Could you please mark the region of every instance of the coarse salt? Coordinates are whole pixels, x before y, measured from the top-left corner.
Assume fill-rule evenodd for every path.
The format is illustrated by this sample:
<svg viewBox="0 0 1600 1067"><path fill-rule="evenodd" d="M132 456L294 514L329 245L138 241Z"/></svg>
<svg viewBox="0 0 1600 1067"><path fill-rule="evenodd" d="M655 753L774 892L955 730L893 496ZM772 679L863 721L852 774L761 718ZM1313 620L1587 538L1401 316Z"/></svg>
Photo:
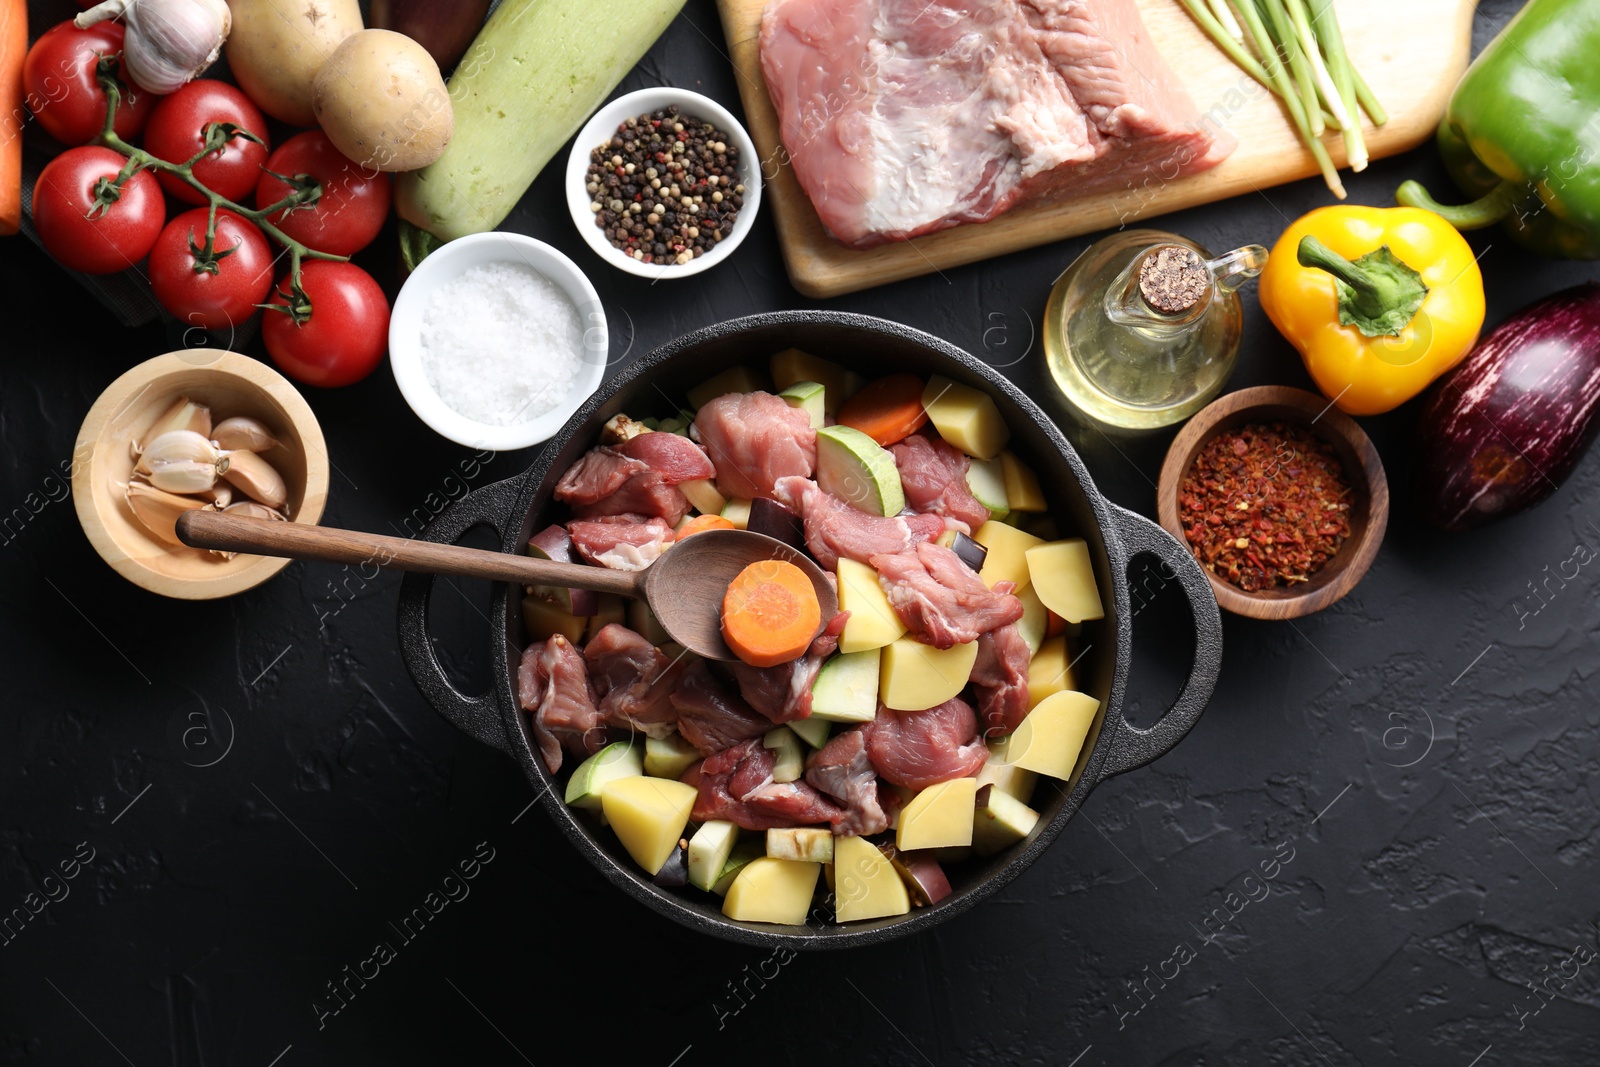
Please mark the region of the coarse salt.
<svg viewBox="0 0 1600 1067"><path fill-rule="evenodd" d="M490 263L473 266L436 290L423 314L421 333L421 364L430 386L447 406L466 418L488 425L503 426L527 422L554 409L570 394L583 362L583 330L577 307L561 288L525 263Z"/></svg>

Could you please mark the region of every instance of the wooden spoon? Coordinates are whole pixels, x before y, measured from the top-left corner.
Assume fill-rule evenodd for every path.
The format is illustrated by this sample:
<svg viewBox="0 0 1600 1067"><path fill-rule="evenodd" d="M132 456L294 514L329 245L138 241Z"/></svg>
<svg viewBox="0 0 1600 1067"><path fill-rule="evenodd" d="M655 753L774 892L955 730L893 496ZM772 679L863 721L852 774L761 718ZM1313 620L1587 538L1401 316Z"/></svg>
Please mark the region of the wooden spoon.
<svg viewBox="0 0 1600 1067"><path fill-rule="evenodd" d="M645 600L668 635L686 649L709 659L736 659L721 637L720 619L723 596L735 576L751 563L780 558L798 566L812 582L820 604L823 627L838 612L837 595L827 576L810 558L774 538L746 531L718 530L704 531L675 544L646 570L632 572L538 559L527 556L297 523L246 518L212 511L186 511L177 522L178 538L191 547L355 565L369 564L394 569L537 585L576 588Z"/></svg>

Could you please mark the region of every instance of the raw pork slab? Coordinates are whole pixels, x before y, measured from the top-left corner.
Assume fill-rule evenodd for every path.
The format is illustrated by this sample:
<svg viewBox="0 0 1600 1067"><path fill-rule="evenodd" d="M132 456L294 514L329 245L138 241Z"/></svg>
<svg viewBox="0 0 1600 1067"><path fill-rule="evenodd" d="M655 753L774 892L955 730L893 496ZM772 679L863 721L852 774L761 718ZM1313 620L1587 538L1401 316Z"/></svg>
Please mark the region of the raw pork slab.
<svg viewBox="0 0 1600 1067"><path fill-rule="evenodd" d="M771 0L761 23L761 62L793 170L832 236L858 249L993 218L1024 198L1060 194L1079 196L1151 177L1166 180L1203 171L1224 160L1235 144L1227 132L1208 130L1187 92L1153 46L1133 0Z"/></svg>

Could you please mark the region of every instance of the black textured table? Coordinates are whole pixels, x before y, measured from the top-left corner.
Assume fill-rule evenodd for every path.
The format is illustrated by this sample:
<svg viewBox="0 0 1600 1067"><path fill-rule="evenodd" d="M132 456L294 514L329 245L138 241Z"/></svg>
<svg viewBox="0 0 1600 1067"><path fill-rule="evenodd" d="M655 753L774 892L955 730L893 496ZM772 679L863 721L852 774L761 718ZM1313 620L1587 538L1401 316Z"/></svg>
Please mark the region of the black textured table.
<svg viewBox="0 0 1600 1067"><path fill-rule="evenodd" d="M928 935L870 950L790 958L692 936L614 891L544 821L512 762L450 729L421 699L400 665L393 617L398 579L296 564L262 588L220 603L173 603L139 591L113 574L87 545L61 479L80 419L103 386L129 365L176 346L161 326L123 332L28 243L0 244L0 421L6 453L0 484L0 679L0 1061L21 1063L218 1065L420 1063L1298 1064L1589 1064L1600 1060L1600 967L1580 964L1596 946L1598 580L1592 568L1530 596L1581 545L1600 550L1600 456L1536 511L1462 537L1423 528L1406 503L1413 408L1363 422L1382 452L1397 499L1386 543L1367 580L1335 608L1290 625L1228 620L1222 680L1200 725L1165 759L1103 785L1042 861L988 902ZM337 466L326 523L384 532L412 531L452 497L523 469L532 452L479 457L420 426L383 370L359 387L311 395ZM652 286L603 267L572 232L553 167L506 225L557 244L591 273L612 317L616 366L683 331L750 312L809 305L787 285L767 217L728 266L690 281ZM1088 240L1071 241L829 302L928 329L990 360L1061 416L1041 363L1036 327L1050 282ZM690 85L738 107L712 2L695 0L623 86ZM1310 180L1160 220L1215 250L1274 239L1290 219L1330 198ZM1175 589L1139 613L1130 716L1148 723L1175 693L1190 650ZM1597 268L1535 259L1493 232L1475 236L1489 288L1489 322ZM463 581L436 596L434 628L465 685L485 684L488 586ZM1131 446L1074 435L1100 486L1114 501L1153 515L1153 480L1169 434ZM1231 385L1309 384L1297 357L1262 317L1251 288L1244 353ZM1383 204L1404 176L1448 187L1430 146L1346 179L1354 202ZM1494 0L1477 17L1480 47L1517 5Z"/></svg>

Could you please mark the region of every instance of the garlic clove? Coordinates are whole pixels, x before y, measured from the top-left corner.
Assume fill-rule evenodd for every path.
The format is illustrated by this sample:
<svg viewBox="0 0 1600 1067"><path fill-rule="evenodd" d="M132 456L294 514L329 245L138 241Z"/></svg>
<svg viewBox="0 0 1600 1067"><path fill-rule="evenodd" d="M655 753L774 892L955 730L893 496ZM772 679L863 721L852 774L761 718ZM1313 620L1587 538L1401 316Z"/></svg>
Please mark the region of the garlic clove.
<svg viewBox="0 0 1600 1067"><path fill-rule="evenodd" d="M219 481L207 490L194 494L218 509L225 509L233 502L234 488L224 481Z"/></svg>
<svg viewBox="0 0 1600 1067"><path fill-rule="evenodd" d="M176 533L175 526L178 517L186 511L211 506L199 499L170 493L141 482L129 482L124 489L125 499L135 518L155 537L171 545L183 547Z"/></svg>
<svg viewBox="0 0 1600 1067"><path fill-rule="evenodd" d="M286 516L279 511L254 501L242 501L229 505L222 509L226 513L248 518L286 521Z"/></svg>
<svg viewBox="0 0 1600 1067"><path fill-rule="evenodd" d="M256 519L286 521L286 516L280 512L255 501L242 501L221 508L226 513ZM211 554L225 560L231 560L237 556L236 552L220 550L211 550Z"/></svg>
<svg viewBox="0 0 1600 1067"><path fill-rule="evenodd" d="M219 472L229 464L227 456L202 435L194 430L179 429L166 431L149 442L142 452L134 468L135 472L144 476L154 487L169 492L185 494L202 493L213 488Z"/></svg>
<svg viewBox="0 0 1600 1067"><path fill-rule="evenodd" d="M152 442L165 433L175 430L189 430L209 439L212 433L212 420L209 408L180 395L146 430L142 440L132 441L132 452L135 459L139 458L145 447L142 442Z"/></svg>
<svg viewBox="0 0 1600 1067"><path fill-rule="evenodd" d="M277 446L278 442L260 421L244 416L235 416L224 420L216 425L209 435L214 445L226 451L242 450L257 453L265 452Z"/></svg>
<svg viewBox="0 0 1600 1067"><path fill-rule="evenodd" d="M277 470L253 452L240 450L226 454L226 465L221 473L232 485L254 500L273 508L283 508L287 505L288 494L286 483Z"/></svg>

